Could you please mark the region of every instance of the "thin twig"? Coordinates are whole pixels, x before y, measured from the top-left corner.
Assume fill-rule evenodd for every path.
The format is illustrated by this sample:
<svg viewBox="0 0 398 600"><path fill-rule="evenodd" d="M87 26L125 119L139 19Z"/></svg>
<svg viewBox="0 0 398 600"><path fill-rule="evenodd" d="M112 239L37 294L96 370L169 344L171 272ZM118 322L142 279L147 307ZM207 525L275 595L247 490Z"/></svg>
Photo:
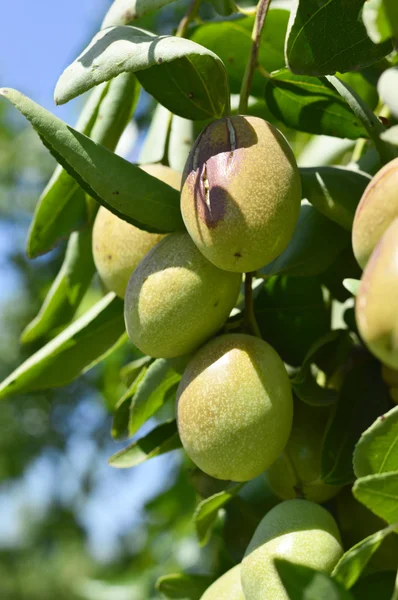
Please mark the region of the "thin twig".
<svg viewBox="0 0 398 600"><path fill-rule="evenodd" d="M262 338L262 336L254 313L253 296L252 283L253 277L253 273L245 273L245 298L244 321L244 329L251 332L257 337Z"/></svg>
<svg viewBox="0 0 398 600"><path fill-rule="evenodd" d="M177 37L185 37L188 28L190 23L196 16L196 14L200 5L200 0L193 0L189 5L187 10L184 16L180 22L177 28L175 35Z"/></svg>
<svg viewBox="0 0 398 600"><path fill-rule="evenodd" d="M248 101L255 69L258 61L258 56L262 32L271 0L259 0L257 7L256 16L252 34L252 47L248 62L247 62L241 88L240 94L239 113L244 115L247 111L248 107Z"/></svg>

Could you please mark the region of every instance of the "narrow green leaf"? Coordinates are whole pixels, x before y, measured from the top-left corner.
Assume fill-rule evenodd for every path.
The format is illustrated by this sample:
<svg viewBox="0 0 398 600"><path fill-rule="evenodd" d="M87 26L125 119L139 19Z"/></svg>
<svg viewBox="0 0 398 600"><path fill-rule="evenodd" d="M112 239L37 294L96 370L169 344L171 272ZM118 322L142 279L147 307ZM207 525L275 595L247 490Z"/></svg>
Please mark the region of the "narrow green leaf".
<svg viewBox="0 0 398 600"><path fill-rule="evenodd" d="M281 121L290 128L310 133L324 135L354 139L367 136L367 132L346 103L325 79L302 75L297 75L286 69L282 69L272 74L266 81L265 97L268 107L277 119Z"/></svg>
<svg viewBox="0 0 398 600"><path fill-rule="evenodd" d="M91 247L91 228L87 228L79 232L73 232L70 237L62 266L48 293L38 314L24 330L21 337L21 342L27 344L43 338L51 337L70 322L91 282L95 269Z"/></svg>
<svg viewBox="0 0 398 600"><path fill-rule="evenodd" d="M155 428L143 437L133 442L133 443L111 456L108 462L112 466L118 468L130 468L138 465L154 457L164 454L181 447L181 443L178 434L176 420L163 423Z"/></svg>
<svg viewBox="0 0 398 600"><path fill-rule="evenodd" d="M332 485L342 485L350 483L355 479L352 462L355 445L362 434L380 414L387 410L389 403L388 395L381 377L379 364L369 359L351 370L344 380L335 412L326 432L322 450L321 466L322 470L322 480L326 483Z"/></svg>
<svg viewBox="0 0 398 600"><path fill-rule="evenodd" d="M168 394L172 388L176 386L181 378L181 374L177 373L171 366L170 362L166 359L157 359L149 366L143 379L140 383L134 395L130 408L130 412L129 429L130 435L134 435L145 422L158 411L168 398Z"/></svg>
<svg viewBox="0 0 398 600"><path fill-rule="evenodd" d="M250 54L252 42L251 37L255 17L248 16L226 21L206 23L194 29L191 39L212 51L221 58L224 63L228 73L232 93L239 94L248 56ZM283 44L286 32L289 15L288 11L284 10L271 8L268 12L260 42L258 61L261 66L270 72L285 67L285 62ZM265 82L264 77L256 70L254 74L251 92L252 96L263 97Z"/></svg>
<svg viewBox="0 0 398 600"><path fill-rule="evenodd" d="M377 87L381 99L388 107L392 113L393 117L398 118L398 101L397 97L398 79L398 67L394 67L384 71L378 81Z"/></svg>
<svg viewBox="0 0 398 600"><path fill-rule="evenodd" d="M128 387L135 381L138 374L142 369L144 367L149 366L149 364L152 360L152 358L148 356L145 356L132 361L120 369L120 377L125 385Z"/></svg>
<svg viewBox="0 0 398 600"><path fill-rule="evenodd" d="M398 36L398 5L396 0L367 0L364 5L363 9L362 18L369 37L375 44L379 44L390 38L394 35Z"/></svg>
<svg viewBox="0 0 398 600"><path fill-rule="evenodd" d="M287 597L291 600L353 600L352 595L338 582L333 580L328 574L314 570L307 566L292 563L288 561L276 558L274 562L282 582L287 592Z"/></svg>
<svg viewBox="0 0 398 600"><path fill-rule="evenodd" d="M131 400L137 390L139 385L145 376L148 367L144 364L135 374L130 381L128 389L123 395L117 403L114 410L111 434L114 439L119 440L124 439L129 437L129 430L130 410Z"/></svg>
<svg viewBox="0 0 398 600"><path fill-rule="evenodd" d="M394 525L377 532L367 537L346 552L339 561L333 571L332 576L346 588L349 589L354 585L364 570L370 559L380 546L385 538L393 532L398 530L398 525Z"/></svg>
<svg viewBox="0 0 398 600"><path fill-rule="evenodd" d="M191 600L200 600L200 599L207 588L211 585L213 578L206 575L175 573L161 576L156 583L156 589L168 598L172 599Z"/></svg>
<svg viewBox="0 0 398 600"><path fill-rule="evenodd" d="M84 192L75 179L60 166L58 166L40 198L33 218L28 237L27 246L27 255L32 258L48 251L62 239L66 238L72 230L80 229L87 221L88 217ZM138 82L133 74L122 74L108 84L104 84L95 89L88 99L75 128L82 133L89 136L96 142L103 145L113 151L137 103L140 90Z"/></svg>
<svg viewBox="0 0 398 600"><path fill-rule="evenodd" d="M158 36L142 29L130 26L109 27L99 32L84 51L62 74L55 89L55 104L62 104L103 82L115 77L123 72L134 72L142 85L153 97L175 114L188 119L200 120L212 117L221 117L229 107L229 95L227 75L223 62L216 54L190 40L171 36Z"/></svg>
<svg viewBox="0 0 398 600"><path fill-rule="evenodd" d="M360 284L360 280L348 278L343 280L343 286L354 296L356 296L358 292Z"/></svg>
<svg viewBox="0 0 398 600"><path fill-rule="evenodd" d="M166 232L184 228L179 206L179 193L174 189L103 147L84 135L70 127L34 102L15 90L3 88L0 93L10 101L32 124L46 146L55 157L90 195L113 212L127 221L141 228L154 232Z"/></svg>
<svg viewBox="0 0 398 600"><path fill-rule="evenodd" d="M207 544L210 538L212 528L218 515L218 511L230 502L243 487L244 483L241 483L227 490L222 491L207 498L200 502L196 508L194 515L194 521L197 535L201 546L203 546Z"/></svg>
<svg viewBox="0 0 398 600"><path fill-rule="evenodd" d="M61 333L29 358L0 384L0 399L13 395L61 386L73 381L77 376L91 368L100 361L118 344L126 339L123 312L123 302L110 292L81 317L73 323Z"/></svg>
<svg viewBox="0 0 398 600"><path fill-rule="evenodd" d="M239 12L237 6L233 0L211 0L214 9L219 15L224 16L229 16L235 12Z"/></svg>
<svg viewBox="0 0 398 600"><path fill-rule="evenodd" d="M174 1L175 0L114 0L107 13L104 18L101 28L103 29L108 27L120 25L127 25L140 18L150 12L158 10L164 6Z"/></svg>
<svg viewBox="0 0 398 600"><path fill-rule="evenodd" d="M387 413L378 418L362 435L356 446L354 454L354 470L357 477L362 477L367 475L397 471L398 473L398 407L395 407Z"/></svg>
<svg viewBox="0 0 398 600"><path fill-rule="evenodd" d="M366 173L351 170L343 167L329 166L300 168L300 173L302 185L302 196L306 199L319 211L324 215L345 229L351 232L355 212L362 195L370 181L371 177Z"/></svg>
<svg viewBox="0 0 398 600"><path fill-rule="evenodd" d="M350 243L350 235L339 226L310 205L302 204L297 225L290 242L285 251L273 261L258 271L262 275L272 275L312 276L322 273L334 262L337 257Z"/></svg>
<svg viewBox="0 0 398 600"><path fill-rule="evenodd" d="M360 14L366 0L330 0L321 3L317 0L294 0L289 23L289 31L285 46L287 65L294 73L313 75L324 75L333 74L337 71L343 73L347 71L354 71L376 62L391 52L393 48L392 42L388 41L379 45L375 45L368 36Z"/></svg>
<svg viewBox="0 0 398 600"><path fill-rule="evenodd" d="M398 472L392 472L366 476L356 480L353 489L354 496L363 504L378 516L390 524L398 523Z"/></svg>

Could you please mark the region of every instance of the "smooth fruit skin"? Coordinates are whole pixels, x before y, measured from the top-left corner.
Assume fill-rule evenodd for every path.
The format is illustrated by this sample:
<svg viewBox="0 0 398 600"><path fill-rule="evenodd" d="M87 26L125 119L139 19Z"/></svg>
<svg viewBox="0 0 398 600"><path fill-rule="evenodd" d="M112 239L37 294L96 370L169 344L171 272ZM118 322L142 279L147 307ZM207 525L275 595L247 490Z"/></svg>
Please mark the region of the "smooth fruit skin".
<svg viewBox="0 0 398 600"><path fill-rule="evenodd" d="M321 481L321 450L326 427L329 415L329 409L321 407L310 406L298 399L294 400L294 414L292 431L284 451L272 465L267 472L267 479L271 488L278 497L285 500L300 497L318 503L322 503L333 497L340 491L341 487L328 485Z"/></svg>
<svg viewBox="0 0 398 600"><path fill-rule="evenodd" d="M373 178L366 189L357 208L354 220L352 234L352 242L354 254L359 265L364 269L373 251L381 238L391 223L398 215L398 157L384 166Z"/></svg>
<svg viewBox="0 0 398 600"><path fill-rule="evenodd" d="M283 502L268 512L259 525L247 549L241 568L242 585L246 600L288 600L288 596L272 561L276 558L281 558L319 570L331 573L343 553L339 531L333 518L323 507L309 501L296 499Z"/></svg>
<svg viewBox="0 0 398 600"><path fill-rule="evenodd" d="M201 597L201 600L245 600L241 584L241 573L240 575L241 568L240 563L225 573L210 586Z"/></svg>
<svg viewBox="0 0 398 600"><path fill-rule="evenodd" d="M393 369L398 369L398 217L391 224L376 247L364 271L356 300L356 320L359 332L363 340L373 354L383 363Z"/></svg>
<svg viewBox="0 0 398 600"><path fill-rule="evenodd" d="M218 331L228 317L237 300L241 283L241 275L221 271L204 258L195 246L187 233L174 233L168 235L162 240L146 255L132 274L127 287L125 299L125 320L127 332L133 343L144 353L154 357L171 358L192 352Z"/></svg>
<svg viewBox="0 0 398 600"><path fill-rule="evenodd" d="M284 136L272 125L261 118L249 116L234 116L217 120L206 127L198 137L190 153L184 170L181 194L181 209L184 222L191 237L204 256L218 267L228 271L245 272L253 271L272 261L287 247L297 222L301 200L301 182L296 162L292 151Z"/></svg>
<svg viewBox="0 0 398 600"><path fill-rule="evenodd" d="M282 360L272 347L261 339L245 334L226 334L211 340L194 355L181 380L177 392L177 420L180 437L185 451L197 466L209 475L218 479L237 481L247 481L257 476L270 466L286 445L291 430L293 406L290 382Z"/></svg>
<svg viewBox="0 0 398 600"><path fill-rule="evenodd" d="M116 293L119 297L124 298L125 292L130 275L148 251L165 236L161 234L154 234L140 229L118 217L106 208L101 206L96 217L93 229L93 256L97 271L107 289ZM148 164L140 167L149 174L163 181L179 191L181 183L181 175L168 167L158 164Z"/></svg>

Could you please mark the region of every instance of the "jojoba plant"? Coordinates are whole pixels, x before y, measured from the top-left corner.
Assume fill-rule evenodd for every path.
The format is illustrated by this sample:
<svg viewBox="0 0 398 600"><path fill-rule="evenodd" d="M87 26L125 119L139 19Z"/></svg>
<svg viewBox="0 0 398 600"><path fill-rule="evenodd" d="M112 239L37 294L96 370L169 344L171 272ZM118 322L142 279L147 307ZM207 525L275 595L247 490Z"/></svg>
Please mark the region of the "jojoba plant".
<svg viewBox="0 0 398 600"><path fill-rule="evenodd" d="M120 369L120 382L97 383L107 396L117 395L111 434L115 440L135 436L131 443L108 459L113 467L132 467L163 454L175 468L161 502L149 523L163 521L171 563L146 549L136 563L149 581L163 571L155 587L166 597L211 600L275 600L304 596L303 570L311 577L311 598L325 598L325 587L349 599L366 582L369 558L390 535L385 547L394 548L398 522L398 414L396 405L398 384L398 144L395 95L384 92L390 76L383 76L383 101L378 101L377 81L397 63L397 24L385 3L297 0L291 3L262 0L255 6L231 2L187 0L183 15L162 8L172 0L115 0L93 40L61 75L54 93L59 105L91 90L90 96L74 129L19 92L5 87L0 92L27 118L59 165L39 201L29 231L28 254L36 257L67 238L64 261L23 341L35 341L41 347L0 384L0 398L46 390L67 384L92 367ZM114 150L131 117L141 129L132 163ZM372 528L358 526L350 539L351 508L343 501L348 493L366 514L374 515ZM213 541L188 568L184 549L198 543L204 547L214 534ZM289 577L280 577L276 558L286 559ZM185 500L187 487L197 499L196 510ZM372 569L383 578L381 562L371 562ZM389 583L395 561L385 562ZM170 563L182 572L169 573Z"/></svg>

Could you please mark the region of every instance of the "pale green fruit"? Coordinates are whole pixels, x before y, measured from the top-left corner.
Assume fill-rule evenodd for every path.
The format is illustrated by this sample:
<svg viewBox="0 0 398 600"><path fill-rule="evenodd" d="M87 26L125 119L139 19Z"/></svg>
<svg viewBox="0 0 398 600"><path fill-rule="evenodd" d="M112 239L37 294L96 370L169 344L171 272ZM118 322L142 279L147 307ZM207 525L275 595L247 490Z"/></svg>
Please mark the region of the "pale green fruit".
<svg viewBox="0 0 398 600"><path fill-rule="evenodd" d="M373 354L382 362L393 369L398 369L398 218L396 218L387 229L373 252L362 276L361 282L356 300L356 320L359 332L363 340Z"/></svg>
<svg viewBox="0 0 398 600"><path fill-rule="evenodd" d="M193 351L218 331L228 317L237 299L241 283L241 275L222 271L205 259L195 246L187 233L172 233L161 240L144 258L132 274L127 287L125 299L125 321L128 334L133 343L144 353L150 356L168 358L179 356Z"/></svg>
<svg viewBox="0 0 398 600"><path fill-rule="evenodd" d="M257 476L270 466L286 445L291 429L293 406L290 383L283 362L273 348L261 339L243 334L226 334L210 341L198 351L188 365L177 390L177 417L179 433L184 449L196 465L206 473L218 479L237 481L247 481Z"/></svg>
<svg viewBox="0 0 398 600"><path fill-rule="evenodd" d="M164 235L150 233L126 222L104 207L100 207L93 228L92 248L94 260L98 274L108 290L113 291L120 297L124 298L126 287L131 274L141 260L153 246L162 239ZM161 180L177 190L180 190L181 175L168 167L158 164L149 164L140 167L149 174Z"/></svg>
<svg viewBox="0 0 398 600"><path fill-rule="evenodd" d="M326 427L329 415L329 409L321 407L310 406L295 398L293 425L289 440L283 452L271 466L267 472L268 483L276 495L285 500L301 497L318 503L322 503L336 495L341 488L323 483L321 479L321 450Z"/></svg>
<svg viewBox="0 0 398 600"><path fill-rule="evenodd" d="M246 600L288 600L288 596L280 579L273 562L275 558L281 558L325 572L331 573L343 553L339 532L333 517L321 506L306 500L297 499L283 502L268 512L258 526L248 547L241 567L242 585Z"/></svg>
<svg viewBox="0 0 398 600"><path fill-rule="evenodd" d="M212 584L205 592L202 596L200 600L246 600L242 590L240 572L241 568L240 563L225 573Z"/></svg>
<svg viewBox="0 0 398 600"><path fill-rule="evenodd" d="M354 220L352 234L352 241L354 254L360 266L364 269L372 253L384 233L392 222L398 215L398 157L384 166L373 178L366 189L357 208Z"/></svg>
<svg viewBox="0 0 398 600"><path fill-rule="evenodd" d="M251 116L233 116L214 121L201 132L190 153L184 170L181 197L181 209L184 222L191 237L204 256L218 267L229 271L244 272L253 271L272 261L286 248L292 236L298 218L301 200L301 180L293 153L286 139L273 125L262 119Z"/></svg>

